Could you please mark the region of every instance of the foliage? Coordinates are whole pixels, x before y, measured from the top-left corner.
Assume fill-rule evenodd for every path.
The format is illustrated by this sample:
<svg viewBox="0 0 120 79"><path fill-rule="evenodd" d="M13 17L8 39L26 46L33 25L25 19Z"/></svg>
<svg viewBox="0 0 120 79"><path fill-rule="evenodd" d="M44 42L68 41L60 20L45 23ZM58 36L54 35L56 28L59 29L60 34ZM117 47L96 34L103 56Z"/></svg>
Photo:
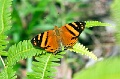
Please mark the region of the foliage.
<svg viewBox="0 0 120 79"><path fill-rule="evenodd" d="M118 4L120 4L119 0L115 0L112 2L114 2L111 7L111 9L112 17L116 24L116 32L115 36L116 38L116 43L119 44L120 44L120 18L119 20L120 16L120 5Z"/></svg>
<svg viewBox="0 0 120 79"><path fill-rule="evenodd" d="M7 56L8 64L7 62L8 66L12 66L16 64L16 62L17 62L22 59L29 58L36 55L37 54L41 54L41 51L37 49L34 48L30 42L30 41L23 40L25 41L21 42L19 42L16 46L16 44L10 47L8 51L8 58Z"/></svg>
<svg viewBox="0 0 120 79"><path fill-rule="evenodd" d="M8 67L4 68L4 69L0 74L0 79L16 79L17 76L15 76L15 71L13 71L12 67Z"/></svg>
<svg viewBox="0 0 120 79"><path fill-rule="evenodd" d="M9 42L6 40L7 36L5 34L5 32L11 28L10 21L11 15L10 17L11 13L8 9L10 8L12 0L0 0L0 12L1 10L0 15L0 54L3 55L7 55L3 53L7 53L2 49L5 49L7 45L5 45ZM17 77L13 76L16 74L15 73L12 69L12 67L5 67L4 69L0 74L0 78L3 79L14 79Z"/></svg>
<svg viewBox="0 0 120 79"><path fill-rule="evenodd" d="M91 67L84 69L76 74L74 75L74 79L119 79L120 77L120 71L119 66L120 68L120 62L119 64L120 57L112 57L108 59L104 59L104 60L99 62L95 65ZM119 29L120 31L120 25L119 27L120 23L120 18L119 20L120 16L120 7L119 2L120 4L119 0L114 0L112 5L111 7L111 11L112 17L116 24L116 31L115 36L116 40L116 44L120 44L120 33Z"/></svg>
<svg viewBox="0 0 120 79"><path fill-rule="evenodd" d="M69 49L67 50L73 51L77 53L79 53L83 55L85 55L89 57L95 59L93 60L97 60L97 58L93 53L88 50L89 49L84 47L86 46L81 45L78 43L76 43L73 47L73 49ZM81 49L82 49L82 50L81 51Z"/></svg>
<svg viewBox="0 0 120 79"><path fill-rule="evenodd" d="M111 26L111 25L107 23L103 23L98 21L86 21L86 26L87 28L95 26Z"/></svg>
<svg viewBox="0 0 120 79"><path fill-rule="evenodd" d="M10 24L10 17L11 19L10 15L10 11L8 11L8 8L10 8L11 2L11 0L6 1L8 0L0 0L0 39L1 37L0 42L0 54L5 53L6 52L2 50L6 48L6 44L9 42L5 40L7 37L5 34L5 33L9 28L10 30L11 25ZM5 55L6 54L4 54L4 55Z"/></svg>
<svg viewBox="0 0 120 79"><path fill-rule="evenodd" d="M60 56L66 52L62 52L60 53L59 53L55 55L51 53L47 53L42 55L39 55L39 57L36 57L37 62L33 62L33 69L32 67L33 70L34 71L28 74L28 79L53 79L55 75L54 75L56 70L55 67L55 66L59 66L59 64L55 62L58 62L60 58L64 57L62 56Z"/></svg>
<svg viewBox="0 0 120 79"><path fill-rule="evenodd" d="M14 0L13 3L12 22L13 23L12 26L13 26L9 32L6 33L11 37L9 38L13 40L10 40L10 45L13 44L18 43L18 42L26 39L27 41L29 38L33 38L30 36L32 36L31 34L35 35L36 34L40 33L46 30L53 29L55 25L60 27L61 26L65 24L70 22L79 21L79 17L81 20L81 21L85 20L84 17L86 17L86 16L83 10L75 10L77 9L89 7L84 2L84 0L71 0L73 1L72 4L74 4L74 7L66 5L64 0L59 0L55 1L49 0L43 1L45 0L30 0L32 1L26 0ZM72 1L68 0L67 2L71 2ZM68 12L67 8L68 9L70 10ZM70 7L72 8L70 9L69 9ZM77 8L75 7L78 6ZM84 6L81 6L82 5Z"/></svg>
<svg viewBox="0 0 120 79"><path fill-rule="evenodd" d="M75 74L73 79L119 79L120 77L120 71L119 66L120 68L120 61L119 63L120 57L111 57L113 58L105 59L99 62L95 65L91 67L84 69L81 71Z"/></svg>
<svg viewBox="0 0 120 79"><path fill-rule="evenodd" d="M11 17L11 11L10 13L9 9L11 5L12 0L0 0L0 12L1 10L0 17L0 54L3 56L7 56L7 62L4 66L4 68L0 74L0 78L3 79L14 79L18 76L14 75L16 74L16 71L14 69L15 64L22 59L25 59L30 57L35 56L36 61L33 62L33 68L32 66L33 71L30 73L28 73L28 78L33 79L39 79L39 78L43 79L50 78L48 79L52 79L54 78L55 68L53 67L60 65L56 62L60 61L60 58L62 58L64 53L65 52L56 53L58 54L54 55L52 53L46 52L48 53L42 53L45 51L40 49L35 49L32 45L29 40L20 41L18 44L15 44L10 47L7 52L9 54L3 54L6 53L3 49L5 49L8 43L6 39L8 37L4 34L7 32L7 33L11 31L12 30L8 30L11 28L10 22L9 24ZM92 58L96 59L97 58L82 45L75 45L75 47L73 47L73 51L71 48L72 51L79 52L82 54L86 55ZM36 13L37 10L39 15L39 12L44 11L44 8L41 8L38 12L38 6L35 10L31 9L32 7L32 5L31 5L26 2L24 2L26 0L21 0L26 4L28 4L30 8L26 10L25 15L27 15L29 11L32 13ZM88 27L90 27L89 25L97 26L105 24L103 23L98 24L99 22L96 24L90 24L92 23L96 23L95 21L87 23L86 21ZM30 30L29 28L33 28L35 24L34 22L33 24L31 20L29 27L27 31L25 30L23 31L27 34ZM40 17L34 15L33 15L34 19L34 21ZM49 4L45 4L43 5L37 5L43 7ZM14 16L20 17L17 14ZM16 28L19 28L19 26L16 26ZM78 49L79 46L82 49ZM48 1L47 3L49 3L49 0ZM42 12L41 15L43 14ZM35 17L39 17L38 18L37 18ZM14 28L13 26L12 28ZM30 31L29 33L31 33ZM15 6L14 7L15 9ZM106 27L106 24L105 25ZM3 63L4 65L4 62Z"/></svg>

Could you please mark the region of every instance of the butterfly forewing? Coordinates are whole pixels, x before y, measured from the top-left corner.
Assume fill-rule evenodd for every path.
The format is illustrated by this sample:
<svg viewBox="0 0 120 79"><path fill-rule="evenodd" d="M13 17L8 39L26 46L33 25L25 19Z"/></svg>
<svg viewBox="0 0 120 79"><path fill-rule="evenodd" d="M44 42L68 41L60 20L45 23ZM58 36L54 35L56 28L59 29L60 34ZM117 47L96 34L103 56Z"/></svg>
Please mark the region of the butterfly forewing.
<svg viewBox="0 0 120 79"><path fill-rule="evenodd" d="M61 33L60 31L61 35L60 33L62 39L62 43L66 48L71 47L77 42L79 36L84 29L85 27L85 22L74 22L72 23L66 24L66 25L61 27Z"/></svg>

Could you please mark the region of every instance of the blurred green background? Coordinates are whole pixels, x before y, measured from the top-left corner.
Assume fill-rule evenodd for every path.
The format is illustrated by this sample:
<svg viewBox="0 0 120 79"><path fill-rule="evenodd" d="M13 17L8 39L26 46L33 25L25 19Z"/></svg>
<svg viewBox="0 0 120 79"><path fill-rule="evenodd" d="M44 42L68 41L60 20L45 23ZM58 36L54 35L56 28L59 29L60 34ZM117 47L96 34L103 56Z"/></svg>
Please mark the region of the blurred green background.
<svg viewBox="0 0 120 79"><path fill-rule="evenodd" d="M91 21L96 20L98 21L110 23L111 25L115 25L115 21L113 21L111 9L111 5L115 4L114 3L114 0L13 0L13 3L11 8L12 10L12 26L11 30L6 34L8 34L10 43L9 43L8 47L19 42L19 41L28 40L32 39L34 36L47 30L53 29L55 25L59 27L67 23L78 21ZM119 56L119 48L115 43L115 39L114 37L115 31L113 28L109 27L91 27L90 29L86 28L84 32L83 31L79 38L79 42L88 47L90 51L94 51L93 52L98 58L98 60L104 60L113 57ZM84 74L89 78L79 77L82 73L82 72L79 71L86 69L84 68L89 68L89 66L94 65L98 61L95 61L85 56L79 55L73 52L67 52L64 57L61 61L61 65L57 68L58 72L56 73L57 75L55 79L71 79L75 77L75 79L98 79L99 76L99 75L94 78L94 72L90 71L93 73L93 78L88 76L90 75L88 74ZM26 62L25 60L21 60L16 66L16 70L17 70L18 79L22 79L25 78L26 74ZM101 67L103 68L99 67L97 71L103 71L104 66ZM100 75L101 76L99 79L110 79L103 77L106 75ZM114 71L114 66L118 65L115 62L111 67ZM95 67L98 67L96 66L91 68L93 71ZM117 77L113 77L113 79L118 79ZM79 76L76 75L75 76L73 75L77 73ZM109 60L109 65L111 61L113 60ZM119 72L115 74L120 74L120 72ZM120 58L118 57L117 60L119 60ZM97 73L99 74L99 72L95 72ZM80 72L81 73L78 73L76 72ZM117 69L116 72L118 71Z"/></svg>

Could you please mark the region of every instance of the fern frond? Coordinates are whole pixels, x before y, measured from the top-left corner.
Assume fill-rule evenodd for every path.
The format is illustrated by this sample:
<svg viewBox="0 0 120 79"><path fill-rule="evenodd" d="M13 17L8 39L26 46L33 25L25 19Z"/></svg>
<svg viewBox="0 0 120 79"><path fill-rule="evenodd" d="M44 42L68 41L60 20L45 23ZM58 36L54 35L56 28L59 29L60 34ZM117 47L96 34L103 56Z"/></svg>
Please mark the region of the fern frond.
<svg viewBox="0 0 120 79"><path fill-rule="evenodd" d="M6 67L0 74L0 79L16 79L15 72L16 71L13 71L12 67Z"/></svg>
<svg viewBox="0 0 120 79"><path fill-rule="evenodd" d="M11 27L10 23L11 25L10 21L11 23L10 18L11 20L10 14L11 16L10 8L12 1L13 0L0 0L0 34L2 34L6 32L7 30L11 28Z"/></svg>
<svg viewBox="0 0 120 79"><path fill-rule="evenodd" d="M3 49L5 49L7 47L8 41L6 41L7 37L6 35L2 34L0 36L0 55L7 56L4 54L7 54L5 50L4 52Z"/></svg>
<svg viewBox="0 0 120 79"><path fill-rule="evenodd" d="M33 71L34 72L28 73L28 79L53 79L53 78L55 75L55 71L56 71L54 67L60 65L56 62L61 60L59 59L63 57L62 54L66 53L65 52L61 52L55 55L51 53L47 53L43 55L43 54L38 57L36 57L37 62L33 62L33 69L32 67Z"/></svg>
<svg viewBox="0 0 120 79"><path fill-rule="evenodd" d="M76 43L73 47L73 49L69 49L67 50L73 51L77 53L79 53L83 55L85 55L89 57L95 59L93 60L97 60L97 58L93 53L88 50L89 49L84 47L86 46L80 45L80 43Z"/></svg>
<svg viewBox="0 0 120 79"><path fill-rule="evenodd" d="M2 50L6 48L6 43L7 45L8 41L6 41L7 35L6 37L5 32L9 30L11 28L10 21L11 17L9 16L11 15L10 8L12 1L13 0L0 0L0 54L3 55L5 54L2 54L6 52Z"/></svg>
<svg viewBox="0 0 120 79"><path fill-rule="evenodd" d="M34 48L30 41L24 40L26 41L20 42L16 45L16 44L10 47L8 51L8 57L7 58L8 62L8 66L13 66L15 64L17 64L15 63L22 59L29 57L31 57L37 54L40 54L42 51Z"/></svg>
<svg viewBox="0 0 120 79"><path fill-rule="evenodd" d="M87 28L95 26L111 26L111 25L107 23L103 23L98 21L84 21L86 22L86 26Z"/></svg>
<svg viewBox="0 0 120 79"><path fill-rule="evenodd" d="M11 22L10 24L11 20L10 22L11 17L10 14L11 16L10 8L12 1L13 0L0 0L0 55L6 56L7 55L5 51L2 50L5 49L7 45L8 41L7 40L6 41L7 37L5 34L5 32L9 30L11 27ZM16 77L15 75L14 77L15 73L12 68L13 67L5 67L4 69L0 74L0 79L15 79Z"/></svg>

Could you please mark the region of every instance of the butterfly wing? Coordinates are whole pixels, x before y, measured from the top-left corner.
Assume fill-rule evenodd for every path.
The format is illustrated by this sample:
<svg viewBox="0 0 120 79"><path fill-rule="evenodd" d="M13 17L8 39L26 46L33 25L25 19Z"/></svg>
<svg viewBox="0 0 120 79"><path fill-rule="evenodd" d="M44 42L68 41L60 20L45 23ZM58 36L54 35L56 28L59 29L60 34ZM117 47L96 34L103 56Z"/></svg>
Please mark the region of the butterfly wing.
<svg viewBox="0 0 120 79"><path fill-rule="evenodd" d="M34 46L44 48L46 51L55 53L56 51L56 53L60 51L61 49L60 43L62 43L66 49L67 48L72 47L77 41L80 34L84 29L85 27L85 22L72 22L74 23L65 24L67 25L60 27L62 28L58 28L56 25L55 30L51 30L44 32L40 34L39 34L32 39L31 42L33 45Z"/></svg>
<svg viewBox="0 0 120 79"><path fill-rule="evenodd" d="M46 51L55 53L55 52L59 51L59 47L60 47L59 41L55 34L54 30L50 30L45 32L44 32L40 34L39 34L32 39L31 42L34 46L44 48Z"/></svg>
<svg viewBox="0 0 120 79"><path fill-rule="evenodd" d="M63 44L65 48L68 48L73 46L77 41L79 36L84 29L85 27L85 22L74 22L72 23L66 24L66 25L61 27L60 32L62 44Z"/></svg>

